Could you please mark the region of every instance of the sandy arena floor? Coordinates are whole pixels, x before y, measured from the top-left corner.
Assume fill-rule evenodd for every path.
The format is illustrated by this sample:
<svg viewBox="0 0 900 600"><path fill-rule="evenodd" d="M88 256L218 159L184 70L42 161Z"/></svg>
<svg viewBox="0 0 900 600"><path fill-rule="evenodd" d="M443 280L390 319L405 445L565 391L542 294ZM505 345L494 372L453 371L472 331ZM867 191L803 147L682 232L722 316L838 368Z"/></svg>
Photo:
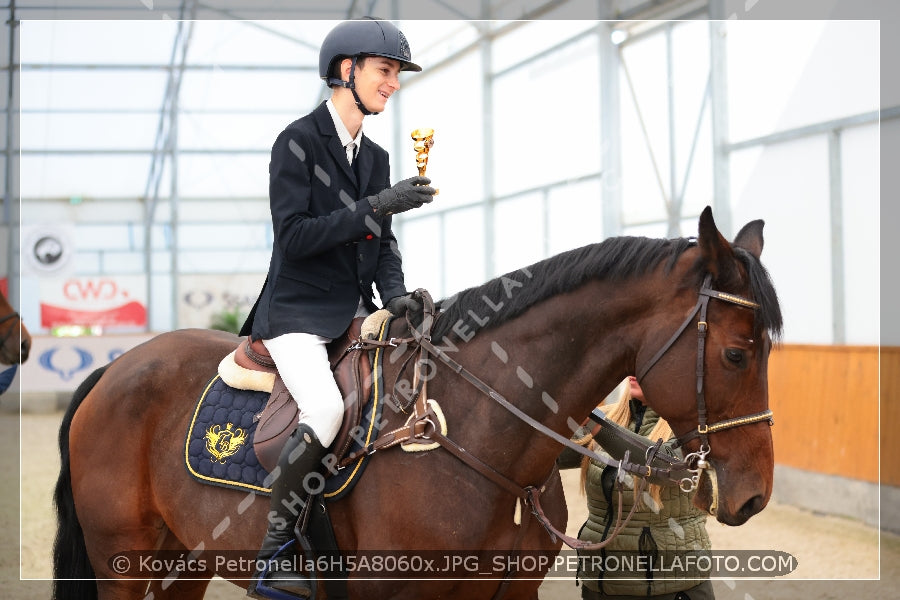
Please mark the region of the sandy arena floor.
<svg viewBox="0 0 900 600"><path fill-rule="evenodd" d="M884 533L854 520L813 514L790 506L770 504L765 511L740 528L727 527L710 521L708 527L714 550L781 550L796 557L797 567L792 574L776 580L718 579L713 582L719 600L841 599L900 598L900 536ZM0 420L0 511L0 596L6 600L32 600L50 597L50 553L55 527L51 496L59 465L56 440L61 413L25 415L20 420L16 414L1 413ZM570 513L569 533L576 532L586 515L585 501L577 488L577 472L563 473ZM540 590L540 600L578 600L580 591L572 579L544 581ZM206 596L210 600L244 599L244 590L220 580L212 583ZM17 458L21 438L21 471Z"/></svg>

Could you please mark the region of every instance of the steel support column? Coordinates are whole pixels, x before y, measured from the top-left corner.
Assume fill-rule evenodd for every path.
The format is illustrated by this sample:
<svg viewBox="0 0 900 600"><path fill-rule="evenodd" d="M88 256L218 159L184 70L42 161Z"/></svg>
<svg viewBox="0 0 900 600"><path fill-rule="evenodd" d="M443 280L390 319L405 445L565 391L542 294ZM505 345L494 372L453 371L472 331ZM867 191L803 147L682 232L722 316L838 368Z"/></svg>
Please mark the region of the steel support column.
<svg viewBox="0 0 900 600"><path fill-rule="evenodd" d="M13 207L14 198L18 197L17 190L13 180L17 175L12 167L15 147L20 146L14 139L14 126L13 107L14 101L16 36L18 24L15 13L15 1L11 0L9 6L9 42L8 83L6 113L6 126L4 180L4 193L2 213L3 223L7 229L6 268L8 287L8 299L15 308L20 309L19 298L20 294L19 245L20 234L19 229L20 211Z"/></svg>
<svg viewBox="0 0 900 600"><path fill-rule="evenodd" d="M604 22L598 30L598 40L600 80L600 119L602 212L602 239L622 235L622 167L620 94L619 79L620 64L619 47L612 42L612 29L609 22ZM614 10L610 1L605 1L601 9L600 19L612 18Z"/></svg>
<svg viewBox="0 0 900 600"><path fill-rule="evenodd" d="M846 344L846 337L844 249L843 214L841 130L835 129L828 133L828 154L830 221L832 292L832 323L833 337L832 344Z"/></svg>
<svg viewBox="0 0 900 600"><path fill-rule="evenodd" d="M482 116L483 138L483 196L485 203L484 212L484 259L485 275L489 278L495 276L496 262L495 251L496 243L494 229L496 199L495 198L493 168L494 146L493 113L494 108L493 97L494 77L492 71L493 56L492 51L493 39L488 35L482 35L479 43L480 49L482 80ZM490 15L490 0L482 0L482 11L484 15ZM487 21L481 25L488 28L492 25Z"/></svg>
<svg viewBox="0 0 900 600"><path fill-rule="evenodd" d="M712 155L713 187L712 205L717 226L726 238L730 239L735 232L732 229L732 216L730 195L729 120L727 97L727 87L726 20L724 0L710 0L709 7L710 71L710 101L713 151Z"/></svg>
<svg viewBox="0 0 900 600"><path fill-rule="evenodd" d="M672 238L681 236L680 226L682 201L677 186L677 152L675 118L674 46L673 37L673 25L670 21L665 27L666 69L666 79L667 83L666 92L668 123L669 170L668 193L668 200L666 204L667 220L667 237Z"/></svg>
<svg viewBox="0 0 900 600"><path fill-rule="evenodd" d="M144 252L145 273L147 282L148 329L155 330L153 321L156 316L154 297L153 272L153 243L152 238L155 210L160 198L160 187L166 159L170 161L169 178L169 198L170 210L169 221L171 234L169 242L170 252L170 280L171 284L170 301L171 316L167 328L174 329L179 326L177 317L178 297L178 148L177 144L180 88L185 68L187 53L193 28L193 16L196 6L194 2L189 14L185 2L182 6L182 17L179 21L170 59L170 69L158 127L154 153L145 193Z"/></svg>

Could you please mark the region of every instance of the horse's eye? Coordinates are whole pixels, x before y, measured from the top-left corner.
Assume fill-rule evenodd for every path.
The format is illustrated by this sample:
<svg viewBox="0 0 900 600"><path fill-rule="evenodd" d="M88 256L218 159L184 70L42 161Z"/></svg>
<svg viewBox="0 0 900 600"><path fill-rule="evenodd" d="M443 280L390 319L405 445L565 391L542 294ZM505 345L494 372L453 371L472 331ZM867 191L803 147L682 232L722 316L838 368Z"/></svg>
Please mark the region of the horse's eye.
<svg viewBox="0 0 900 600"><path fill-rule="evenodd" d="M734 348L726 348L725 351L725 355L727 359L733 363L737 364L741 364L744 358L744 354L742 350Z"/></svg>

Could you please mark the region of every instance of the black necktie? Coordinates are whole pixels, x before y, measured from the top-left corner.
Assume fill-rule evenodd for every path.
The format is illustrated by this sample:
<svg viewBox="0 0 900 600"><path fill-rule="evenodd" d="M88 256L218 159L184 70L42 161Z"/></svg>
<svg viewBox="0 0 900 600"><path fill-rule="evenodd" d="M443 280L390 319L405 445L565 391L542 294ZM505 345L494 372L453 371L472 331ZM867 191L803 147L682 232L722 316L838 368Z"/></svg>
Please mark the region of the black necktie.
<svg viewBox="0 0 900 600"><path fill-rule="evenodd" d="M358 155L355 151L355 146L354 142L350 142L347 147L351 153L350 155L355 157L351 162L351 166L354 173L356 176L358 182L359 180L359 164Z"/></svg>

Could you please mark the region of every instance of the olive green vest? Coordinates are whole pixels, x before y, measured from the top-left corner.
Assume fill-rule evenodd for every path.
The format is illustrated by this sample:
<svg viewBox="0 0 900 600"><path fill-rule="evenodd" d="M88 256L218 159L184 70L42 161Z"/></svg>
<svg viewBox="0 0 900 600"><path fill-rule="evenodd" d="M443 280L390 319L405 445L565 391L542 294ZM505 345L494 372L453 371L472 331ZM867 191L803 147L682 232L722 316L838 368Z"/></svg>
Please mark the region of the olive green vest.
<svg viewBox="0 0 900 600"><path fill-rule="evenodd" d="M685 567L691 564L685 557L693 552L702 553L711 549L705 526L706 514L692 505L693 493L687 495L676 486L662 487L660 495L661 505L654 501L647 490L643 492L644 505L638 507L625 529L602 550L589 552L579 551L579 578L587 589L612 595L654 595L678 592L699 585L705 574ZM618 508L618 491L611 490L611 504L604 494L602 477L611 483L615 478L615 469L591 460L586 476L586 492L589 515L579 533L579 539L597 543L608 538L615 526ZM628 514L634 502L633 479L626 475L622 503L622 519ZM648 407L638 433L645 436L649 434L659 417Z"/></svg>

